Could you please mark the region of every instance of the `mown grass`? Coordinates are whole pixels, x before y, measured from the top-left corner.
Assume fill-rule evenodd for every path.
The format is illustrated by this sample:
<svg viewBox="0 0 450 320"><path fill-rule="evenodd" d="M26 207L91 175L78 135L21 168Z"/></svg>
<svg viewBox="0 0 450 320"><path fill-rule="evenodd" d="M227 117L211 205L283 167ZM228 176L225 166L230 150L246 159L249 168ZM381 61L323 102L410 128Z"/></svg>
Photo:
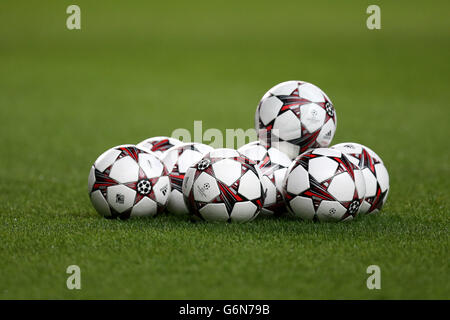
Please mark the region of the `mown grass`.
<svg viewBox="0 0 450 320"><path fill-rule="evenodd" d="M0 5L0 132L2 143L0 174L0 298L166 298L371 299L449 299L449 148L449 41L448 3L399 2L382 4L382 30L370 31L365 28L365 2L355 1L340 3L322 1L277 3L269 2L213 4L209 2L158 4L138 1L131 3L77 1L82 9L82 31L65 30L66 8L70 1L49 1L29 2L3 1ZM253 124L253 114L258 100L270 86L290 78L308 81L321 86L333 100L338 114L338 128L334 142L354 141L366 144L382 156L391 176L391 191L383 213L344 224L309 223L288 219L260 219L245 225L192 223L188 219L166 216L125 221L107 221L96 214L86 194L88 170L96 157L107 148L124 143L135 143L149 136L170 135L175 128L193 129L193 120L203 120L203 128L250 128ZM73 263L82 269L82 290L66 289L66 268ZM382 290L368 290L366 268L374 263L382 269Z"/></svg>

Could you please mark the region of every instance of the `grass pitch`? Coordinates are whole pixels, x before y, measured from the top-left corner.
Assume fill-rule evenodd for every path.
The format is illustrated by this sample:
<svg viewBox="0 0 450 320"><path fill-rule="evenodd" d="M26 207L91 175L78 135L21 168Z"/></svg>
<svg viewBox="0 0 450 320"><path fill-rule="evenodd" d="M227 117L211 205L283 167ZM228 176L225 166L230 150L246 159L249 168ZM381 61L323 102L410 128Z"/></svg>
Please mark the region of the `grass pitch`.
<svg viewBox="0 0 450 320"><path fill-rule="evenodd" d="M89 298L256 299L450 299L449 226L449 76L450 25L448 19L449 3L441 0L433 3L404 1L380 2L382 30L369 31L365 26L367 1L324 2L229 2L223 3L174 1L159 3L76 0L82 11L82 30L70 31L65 28L66 9L73 1L0 2L0 133L2 144L0 179L0 299L32 298L71 299ZM318 85L332 98L338 114L338 129L333 143L352 141L368 145L382 157L389 171L391 190L383 213L344 224L310 223L287 219L259 219L246 225L191 223L186 219L168 216L125 221L107 221L96 214L87 196L87 177L91 164L101 152L117 144L136 143L150 136L169 135L176 128L193 129L193 120L203 120L203 128L252 128L254 111L261 96L275 83L293 79L304 80ZM66 289L66 267L73 264L81 266L82 290ZM381 290L366 289L366 267L375 264L381 267Z"/></svg>

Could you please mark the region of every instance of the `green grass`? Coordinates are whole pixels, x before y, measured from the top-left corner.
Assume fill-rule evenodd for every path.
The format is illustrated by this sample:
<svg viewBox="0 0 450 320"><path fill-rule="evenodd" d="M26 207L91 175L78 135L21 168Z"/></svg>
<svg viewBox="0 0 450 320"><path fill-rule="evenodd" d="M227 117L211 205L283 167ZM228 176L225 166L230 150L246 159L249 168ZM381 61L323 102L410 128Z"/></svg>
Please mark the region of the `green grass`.
<svg viewBox="0 0 450 320"><path fill-rule="evenodd" d="M212 3L173 1L160 4L144 2L77 1L82 11L82 31L70 31L65 28L65 9L72 1L1 1L0 8L0 135L2 143L0 174L0 299L37 298L67 299L90 298L189 298L346 299L450 299L449 238L449 126L450 42L449 3L441 0L433 3L404 1L381 2L382 30L370 31L365 27L367 1L295 1L283 3L270 1ZM175 128L193 129L193 120L203 120L203 128L252 128L255 106L265 91L275 84L293 78L318 84L332 98L338 114L338 127L334 142L354 141L368 145L383 157L390 174L391 192L383 213L344 224L310 223L287 219L259 219L246 225L191 223L186 219L167 216L125 221L108 221L95 214L86 193L89 168L98 155L114 145L137 142L154 135L170 135ZM82 267L82 290L66 289L66 268L73 263ZM382 274L382 290L366 289L367 265L380 265Z"/></svg>

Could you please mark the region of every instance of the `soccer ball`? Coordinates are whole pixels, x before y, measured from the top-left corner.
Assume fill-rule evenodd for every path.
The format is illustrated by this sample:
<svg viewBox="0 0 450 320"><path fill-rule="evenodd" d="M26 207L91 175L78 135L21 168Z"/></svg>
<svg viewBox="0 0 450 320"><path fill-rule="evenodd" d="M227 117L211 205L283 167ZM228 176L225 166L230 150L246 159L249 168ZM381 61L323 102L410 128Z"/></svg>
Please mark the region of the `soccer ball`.
<svg viewBox="0 0 450 320"><path fill-rule="evenodd" d="M264 189L260 180L261 174L255 163L237 151L232 149L221 148L213 151L207 154L196 164L188 169L184 178L182 189L186 204L194 218L209 221L234 222L244 222L252 220L258 215L264 200Z"/></svg>
<svg viewBox="0 0 450 320"><path fill-rule="evenodd" d="M351 162L359 166L362 171L364 177L366 190L365 199L361 207L360 213L375 213L380 210L386 201L389 190L389 177L388 172L381 158L373 151L369 148L360 144L354 143L343 143L333 146L332 148L343 152Z"/></svg>
<svg viewBox="0 0 450 320"><path fill-rule="evenodd" d="M257 130L259 139L262 144L277 148L286 154L292 159L310 148L325 147L329 146L334 136L337 122L336 113L331 101L325 93L318 87L310 83L299 81L288 81L279 84L269 90L262 98L256 110L255 117L255 129Z"/></svg>
<svg viewBox="0 0 450 320"><path fill-rule="evenodd" d="M120 145L112 148L103 153L95 162L90 171L88 181L88 190L92 204L99 214L107 218L114 218L127 219L134 216L153 216L163 211L166 207L170 191L170 183L167 170L159 158L155 155L133 145Z"/></svg>
<svg viewBox="0 0 450 320"><path fill-rule="evenodd" d="M188 143L175 146L168 150L163 158L163 162L168 170L171 186L171 191L167 208L169 212L176 214L188 214L188 209L184 202L182 191L182 185L185 174L188 168L201 160L203 156L215 149L207 145L199 143Z"/></svg>
<svg viewBox="0 0 450 320"><path fill-rule="evenodd" d="M319 148L304 153L298 156L289 167L283 185L283 195L287 206L290 213L305 220L336 221L351 220L356 216L364 199L365 189L365 182L361 171L357 165L353 163L342 153L338 150L329 148Z"/></svg>
<svg viewBox="0 0 450 320"><path fill-rule="evenodd" d="M261 170L262 176L261 180L266 191L266 195L261 213L265 215L281 214L285 211L285 207L282 195L282 185L287 169L291 163L289 157L277 149L275 148L269 148L256 141L242 146L238 151L252 160L255 161Z"/></svg>
<svg viewBox="0 0 450 320"><path fill-rule="evenodd" d="M147 151L150 151L157 155L158 157L163 158L164 155L166 151L168 151L171 147L182 144L183 143L179 140L174 138L162 136L158 137L155 137L149 138L137 144L137 146Z"/></svg>

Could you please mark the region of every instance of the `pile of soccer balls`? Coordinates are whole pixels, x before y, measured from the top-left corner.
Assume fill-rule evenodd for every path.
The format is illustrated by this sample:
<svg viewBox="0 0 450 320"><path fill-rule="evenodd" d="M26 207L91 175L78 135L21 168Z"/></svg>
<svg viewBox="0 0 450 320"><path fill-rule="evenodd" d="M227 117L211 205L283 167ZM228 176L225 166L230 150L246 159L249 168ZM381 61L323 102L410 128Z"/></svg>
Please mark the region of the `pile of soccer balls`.
<svg viewBox="0 0 450 320"><path fill-rule="evenodd" d="M367 214L377 212L386 201L389 189L389 176L381 158L369 148L356 143L343 143L328 148L334 136L337 121L335 109L329 97L315 85L300 81L286 81L272 88L262 97L255 114L255 124L259 141L252 142L236 150L223 148L215 149L202 143L183 143L177 139L166 137L154 137L133 145L120 145L105 151L95 162L90 171L88 185L90 199L96 210L104 217L126 219L135 216L153 216L164 211L179 215L189 215L195 219L210 221L243 222L254 220L259 214L277 216L287 213L292 216L307 220L324 221L344 221L353 219L359 213Z"/></svg>

